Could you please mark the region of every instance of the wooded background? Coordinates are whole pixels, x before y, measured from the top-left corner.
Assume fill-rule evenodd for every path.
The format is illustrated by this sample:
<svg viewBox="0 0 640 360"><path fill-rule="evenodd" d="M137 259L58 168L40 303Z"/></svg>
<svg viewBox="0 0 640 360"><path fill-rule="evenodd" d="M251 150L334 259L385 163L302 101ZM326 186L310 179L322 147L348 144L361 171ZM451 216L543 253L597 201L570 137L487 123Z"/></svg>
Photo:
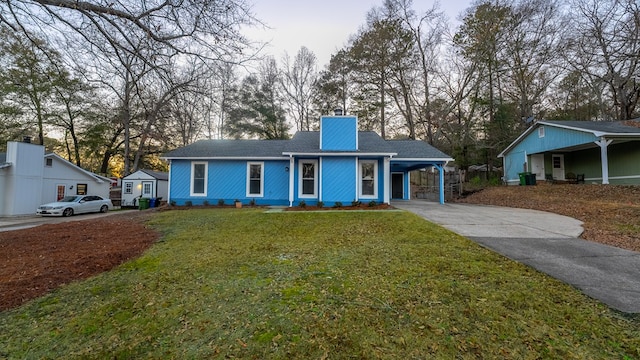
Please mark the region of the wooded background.
<svg viewBox="0 0 640 360"><path fill-rule="evenodd" d="M474 164L501 165L495 156L531 124L540 119L610 121L636 118L640 87L640 6L637 0L509 0L477 1L461 14L462 22L454 28L436 4L426 12L416 13L410 0L386 0L368 12L367 19L345 47L332 54L330 63L320 70L316 57L306 46L279 59L260 55L261 46L243 35L243 28L261 26L260 15L251 13L249 4L243 0L128 1L0 0L0 152L8 141L28 136L85 169L109 176L124 176L141 168L163 170L167 166L158 156L169 150L202 139L242 138L285 139L298 130L317 130L320 117L339 107L358 117L361 130L374 130L383 137L421 139L452 155L461 169Z"/></svg>

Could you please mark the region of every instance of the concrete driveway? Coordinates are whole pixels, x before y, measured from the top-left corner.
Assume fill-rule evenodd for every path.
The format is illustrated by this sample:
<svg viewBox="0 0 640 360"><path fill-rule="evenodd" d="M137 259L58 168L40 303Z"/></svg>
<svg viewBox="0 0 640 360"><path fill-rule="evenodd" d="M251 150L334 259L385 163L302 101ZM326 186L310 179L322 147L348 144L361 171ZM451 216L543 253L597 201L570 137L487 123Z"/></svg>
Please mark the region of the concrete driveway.
<svg viewBox="0 0 640 360"><path fill-rule="evenodd" d="M393 202L395 207L409 211L470 239L485 247L516 261L523 263L573 286L590 296L619 311L630 313L640 313L640 253L579 239L578 237L583 231L580 221L568 217L540 211L490 206L463 204L449 204L441 205L433 202L414 200L403 202Z"/></svg>
<svg viewBox="0 0 640 360"><path fill-rule="evenodd" d="M68 217L38 216L35 215L8 217L0 217L0 232L30 228L45 224L54 224L66 222L87 220L117 214L122 214L122 211L110 211L106 213L99 213L81 214Z"/></svg>

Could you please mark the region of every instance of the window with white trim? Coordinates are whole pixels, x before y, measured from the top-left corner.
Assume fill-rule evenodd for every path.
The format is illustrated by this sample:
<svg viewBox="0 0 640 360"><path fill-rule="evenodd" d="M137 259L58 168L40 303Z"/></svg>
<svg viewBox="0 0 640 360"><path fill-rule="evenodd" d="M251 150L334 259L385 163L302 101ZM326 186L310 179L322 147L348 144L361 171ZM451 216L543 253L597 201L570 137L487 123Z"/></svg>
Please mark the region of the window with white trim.
<svg viewBox="0 0 640 360"><path fill-rule="evenodd" d="M318 160L301 160L299 164L299 197L304 198L313 198L317 197Z"/></svg>
<svg viewBox="0 0 640 360"><path fill-rule="evenodd" d="M132 194L133 192L133 183L131 182L125 182L124 185L124 193L127 194Z"/></svg>
<svg viewBox="0 0 640 360"><path fill-rule="evenodd" d="M360 160L359 165L359 180L360 184L359 189L359 194L360 198L377 198L378 167L378 163L377 160Z"/></svg>
<svg viewBox="0 0 640 360"><path fill-rule="evenodd" d="M538 129L538 134L539 138L541 138L545 137L545 130L544 126L540 126Z"/></svg>
<svg viewBox="0 0 640 360"><path fill-rule="evenodd" d="M207 192L207 188L208 162L192 162L191 171L191 179L190 196L206 196Z"/></svg>
<svg viewBox="0 0 640 360"><path fill-rule="evenodd" d="M248 162L247 165L247 187L246 191L247 197L259 197L263 196L264 162Z"/></svg>

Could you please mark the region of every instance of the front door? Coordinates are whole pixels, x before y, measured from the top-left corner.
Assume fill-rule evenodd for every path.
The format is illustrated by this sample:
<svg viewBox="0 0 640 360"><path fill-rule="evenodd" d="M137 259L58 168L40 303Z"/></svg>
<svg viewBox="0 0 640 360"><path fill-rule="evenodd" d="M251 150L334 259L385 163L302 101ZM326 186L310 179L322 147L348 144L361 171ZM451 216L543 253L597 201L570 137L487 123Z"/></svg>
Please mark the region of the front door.
<svg viewBox="0 0 640 360"><path fill-rule="evenodd" d="M553 170L552 174L554 179L559 180L565 180L565 172L564 159L564 155L560 154L556 154L552 155L552 164Z"/></svg>
<svg viewBox="0 0 640 360"><path fill-rule="evenodd" d="M392 195L392 199L404 199L404 177L403 173L392 173L392 192L391 190Z"/></svg>

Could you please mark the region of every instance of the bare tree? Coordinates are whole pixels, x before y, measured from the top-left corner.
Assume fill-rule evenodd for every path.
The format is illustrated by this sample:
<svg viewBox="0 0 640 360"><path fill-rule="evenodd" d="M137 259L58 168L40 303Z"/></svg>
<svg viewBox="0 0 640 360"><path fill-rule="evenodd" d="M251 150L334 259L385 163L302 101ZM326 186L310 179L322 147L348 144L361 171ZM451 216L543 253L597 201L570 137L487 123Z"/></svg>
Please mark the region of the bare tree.
<svg viewBox="0 0 640 360"><path fill-rule="evenodd" d="M290 113L293 115L297 130L302 131L307 131L311 130L311 123L310 118L312 94L313 85L317 77L317 60L315 54L304 46L299 49L292 63L288 55L284 55L283 64L284 67L282 77L283 88Z"/></svg>
<svg viewBox="0 0 640 360"><path fill-rule="evenodd" d="M137 46L141 39L146 39L151 43L153 48L162 48L175 54L187 54L210 59L218 59L228 54L236 54L249 43L241 34L240 27L257 22L249 11L250 6L243 0L200 1L196 0L176 1L154 0L105 0L87 1L65 0L0 0L0 21L13 29L29 35L28 29L37 28L44 34L66 36L70 33L74 33L93 46L102 46L105 42L120 50L129 52L146 60L151 60L136 52Z"/></svg>
<svg viewBox="0 0 640 360"><path fill-rule="evenodd" d="M615 116L620 120L630 119L638 116L637 106L640 99L640 65L640 4L635 0L575 0L570 4L575 11L570 12L571 25L570 32L570 43L571 55L569 61L574 68L587 76L593 84L602 81L608 85L608 92L615 112Z"/></svg>

